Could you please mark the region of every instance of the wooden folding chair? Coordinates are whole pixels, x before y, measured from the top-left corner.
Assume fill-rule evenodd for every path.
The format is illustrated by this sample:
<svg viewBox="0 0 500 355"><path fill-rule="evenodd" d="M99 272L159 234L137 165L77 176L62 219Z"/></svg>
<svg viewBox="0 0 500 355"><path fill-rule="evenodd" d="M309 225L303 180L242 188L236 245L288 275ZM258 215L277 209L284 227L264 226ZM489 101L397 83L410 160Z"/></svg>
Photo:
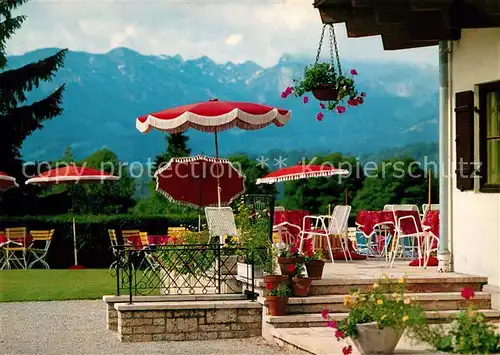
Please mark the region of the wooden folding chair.
<svg viewBox="0 0 500 355"><path fill-rule="evenodd" d="M39 262L46 269L50 269L49 264L45 260L54 233L54 229L50 230L31 230L30 233L32 237L33 243L29 250L31 254L36 259L29 263L28 268L32 268L33 265Z"/></svg>
<svg viewBox="0 0 500 355"><path fill-rule="evenodd" d="M8 228L5 230L7 242L4 246L6 253L6 258L2 267L5 268L10 269L13 265L25 269L27 268L27 259L26 261L27 247L27 228L25 227L18 227L14 228Z"/></svg>

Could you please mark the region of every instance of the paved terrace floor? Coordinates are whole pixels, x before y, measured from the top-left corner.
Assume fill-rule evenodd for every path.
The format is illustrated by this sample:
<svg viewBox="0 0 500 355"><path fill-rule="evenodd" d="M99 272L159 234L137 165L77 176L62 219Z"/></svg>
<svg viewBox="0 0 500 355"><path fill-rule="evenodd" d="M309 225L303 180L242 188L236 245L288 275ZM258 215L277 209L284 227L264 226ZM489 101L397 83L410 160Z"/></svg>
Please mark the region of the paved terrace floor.
<svg viewBox="0 0 500 355"><path fill-rule="evenodd" d="M389 267L389 263L385 262L385 259L375 260L369 260L358 260L347 263L344 261L335 261L335 263L326 263L324 268L323 279L334 279L351 280L355 279L370 280L374 280L378 279L384 274L390 277L395 278L406 277L410 279L430 279L435 278L444 279L462 278L473 277L479 277L479 275L469 275L457 273L442 273L438 272L437 267L422 268L409 266L410 261L396 260L392 268Z"/></svg>

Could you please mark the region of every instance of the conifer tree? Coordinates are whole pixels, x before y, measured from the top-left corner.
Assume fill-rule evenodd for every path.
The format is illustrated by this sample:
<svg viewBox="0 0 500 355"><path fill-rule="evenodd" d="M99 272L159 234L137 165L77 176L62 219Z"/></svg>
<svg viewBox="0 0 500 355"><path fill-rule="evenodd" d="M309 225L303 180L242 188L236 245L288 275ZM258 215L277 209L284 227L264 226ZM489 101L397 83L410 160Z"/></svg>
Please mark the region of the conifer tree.
<svg viewBox="0 0 500 355"><path fill-rule="evenodd" d="M7 62L6 43L22 25L26 18L25 16L14 16L12 12L29 0L0 0L0 158L0 170L5 171L15 176L20 176L22 164L20 151L23 141L36 130L41 129L46 120L54 118L62 112L61 103L64 86L60 87L47 97L36 102L28 102L26 94L36 88L43 82L50 82L58 69L63 65L66 49L61 50L49 57L17 68L9 68Z"/></svg>

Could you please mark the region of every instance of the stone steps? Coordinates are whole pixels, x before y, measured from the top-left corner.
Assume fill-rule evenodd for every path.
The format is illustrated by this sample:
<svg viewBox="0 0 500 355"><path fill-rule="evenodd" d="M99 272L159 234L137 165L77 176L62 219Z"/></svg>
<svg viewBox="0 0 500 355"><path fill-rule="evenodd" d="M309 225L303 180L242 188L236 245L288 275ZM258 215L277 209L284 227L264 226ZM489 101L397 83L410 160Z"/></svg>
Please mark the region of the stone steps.
<svg viewBox="0 0 500 355"><path fill-rule="evenodd" d="M326 308L332 313L341 313L349 311L344 305L344 295L325 295L323 296L311 296L302 298L294 297L289 298L287 310L288 314L319 313ZM461 296L459 292L444 292L442 293L415 293L407 295L410 300L414 301L427 311L456 310L466 309L468 304ZM491 298L490 294L482 292L476 292L474 299L470 300L476 309L491 309ZM265 298L259 298L259 303L266 304Z"/></svg>
<svg viewBox="0 0 500 355"><path fill-rule="evenodd" d="M268 315L264 316L264 321L275 328L295 328L318 327L327 327L327 322L322 318L320 313L314 313L312 314L291 314L283 316L272 316ZM448 322L460 312L459 310L445 310L441 311L426 311L427 316L431 322L436 323ZM483 313L487 319L494 322L498 322L500 318L500 311L488 309L480 309L476 311ZM348 315L348 313L331 313L329 319L339 321L345 319Z"/></svg>
<svg viewBox="0 0 500 355"><path fill-rule="evenodd" d="M461 275L450 277L409 277L405 279L406 289L406 293L440 293L459 292L465 287L473 289L477 292L482 291L482 287L487 284L487 277L481 277ZM354 290L366 291L370 289L373 284L380 282L380 278L354 278L344 277L342 278L327 278L319 280L313 280L310 291L310 296L333 295L345 295ZM268 294L263 279L255 279L253 290L261 296ZM244 289L251 290L251 282L248 282L243 278L236 276L237 279ZM396 283L397 279L392 281Z"/></svg>

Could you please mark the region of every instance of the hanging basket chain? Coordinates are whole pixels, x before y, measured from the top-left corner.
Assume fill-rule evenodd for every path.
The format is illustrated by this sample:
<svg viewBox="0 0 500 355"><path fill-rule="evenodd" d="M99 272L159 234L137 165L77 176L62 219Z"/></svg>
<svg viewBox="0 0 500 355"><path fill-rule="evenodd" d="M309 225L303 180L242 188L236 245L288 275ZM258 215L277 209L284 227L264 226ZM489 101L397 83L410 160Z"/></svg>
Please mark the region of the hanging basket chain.
<svg viewBox="0 0 500 355"><path fill-rule="evenodd" d="M333 66L334 64L334 52L335 50L335 55L336 57L339 75L342 75L341 63L340 62L338 47L335 33L334 26L333 24L329 24L330 28L329 27L330 41L330 52L332 63Z"/></svg>
<svg viewBox="0 0 500 355"><path fill-rule="evenodd" d="M321 52L323 42L324 38L325 31L327 24L324 24L322 30L320 39L317 53L316 58L315 64L318 64Z"/></svg>

